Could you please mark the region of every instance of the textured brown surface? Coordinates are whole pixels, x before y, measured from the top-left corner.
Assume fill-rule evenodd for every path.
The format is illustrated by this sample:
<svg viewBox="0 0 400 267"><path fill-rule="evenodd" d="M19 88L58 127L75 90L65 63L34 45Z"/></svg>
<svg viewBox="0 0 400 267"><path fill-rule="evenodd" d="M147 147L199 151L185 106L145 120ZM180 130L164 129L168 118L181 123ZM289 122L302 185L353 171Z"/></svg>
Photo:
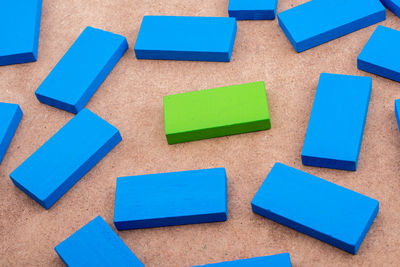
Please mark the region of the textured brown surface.
<svg viewBox="0 0 400 267"><path fill-rule="evenodd" d="M63 264L52 248L96 216L101 215L108 223L112 224L116 177L120 176L215 167L225 167L228 175L228 198L229 218L227 222L118 232L120 236L143 263L149 266L184 266L286 252L290 252L293 266L398 266L400 258L400 197L400 137L394 115L394 99L400 98L400 84L373 75L373 89L357 173L301 166L300 154L320 72L369 75L356 69L356 58L376 26L367 28L299 54L295 53L276 21L238 22L238 31L231 63L216 63L136 60L133 49L142 16L146 14L221 16L227 16L227 0L163 0L44 0L39 49L39 60L35 63L0 67L0 101L19 103L25 114L0 168L0 266L51 266ZM35 99L34 91L81 32L88 25L125 35L131 47L86 106L119 128L124 140L48 211L37 204L14 186L8 176L13 170L69 120L73 115L42 104ZM251 200L272 166L277 160L379 200L382 207L357 255L353 256L317 240L253 214L250 207ZM168 146L164 134L162 95L256 81L266 81L272 124L272 130ZM400 20L388 11L388 19L381 24L400 30ZM305 1L280 0L277 10L282 11Z"/></svg>

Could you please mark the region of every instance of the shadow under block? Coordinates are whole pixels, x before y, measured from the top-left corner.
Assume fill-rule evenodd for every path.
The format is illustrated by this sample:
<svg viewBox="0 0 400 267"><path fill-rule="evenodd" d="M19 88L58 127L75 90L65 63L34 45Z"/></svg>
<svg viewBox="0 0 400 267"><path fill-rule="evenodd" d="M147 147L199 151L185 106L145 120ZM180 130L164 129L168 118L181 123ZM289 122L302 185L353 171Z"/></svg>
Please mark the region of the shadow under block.
<svg viewBox="0 0 400 267"><path fill-rule="evenodd" d="M386 10L382 4L376 0L313 0L303 4L282 12L278 14L278 21L283 31L297 52L301 52L348 34L386 19Z"/></svg>
<svg viewBox="0 0 400 267"><path fill-rule="evenodd" d="M389 28L379 25L376 29L358 57L357 62L358 69L384 77L395 81L400 82L400 31Z"/></svg>
<svg viewBox="0 0 400 267"><path fill-rule="evenodd" d="M281 254L274 255L268 256L256 257L252 258L236 260L210 264L202 265L197 266L198 267L202 266L203 267L207 266L214 267L292 267L289 253L283 253Z"/></svg>
<svg viewBox="0 0 400 267"><path fill-rule="evenodd" d="M223 136L250 132L270 129L271 125L266 93L264 82L251 83L190 92L183 93L174 95L164 96L164 115L166 136L168 144L172 144Z"/></svg>
<svg viewBox="0 0 400 267"><path fill-rule="evenodd" d="M379 202L373 199L342 187L317 177L280 163L276 163L259 189L251 203L253 212L298 231L320 240L350 253L356 254L363 240L374 220L379 210Z"/></svg>
<svg viewBox="0 0 400 267"><path fill-rule="evenodd" d="M276 16L276 13L278 0L229 0L228 12L230 17L234 17L238 20L274 20Z"/></svg>
<svg viewBox="0 0 400 267"><path fill-rule="evenodd" d="M137 59L183 60L196 61L207 61L228 62L230 61L235 39L237 27L236 24L236 19L223 17L196 17L174 16L144 16L136 42L134 50Z"/></svg>
<svg viewBox="0 0 400 267"><path fill-rule="evenodd" d="M14 135L21 120L23 115L23 113L19 105L15 104L4 103L0 102L0 165L1 163Z"/></svg>
<svg viewBox="0 0 400 267"><path fill-rule="evenodd" d="M18 1L12 1L2 0L0 4L0 66L14 64L32 62L37 60L41 16L42 2L41 0Z"/></svg>
<svg viewBox="0 0 400 267"><path fill-rule="evenodd" d="M114 223L118 230L124 230L156 227L224 221L227 221L227 180L226 173L224 168L217 168L213 169L209 169L166 173L135 176L118 178L117 183L115 200Z"/></svg>
<svg viewBox="0 0 400 267"><path fill-rule="evenodd" d="M400 129L400 99L399 99L395 101L395 112L396 118L398 125L399 131Z"/></svg>
<svg viewBox="0 0 400 267"><path fill-rule="evenodd" d="M96 266L100 267L102 266L110 266L145 267L121 239L103 219L99 215L68 238L55 247L55 250L60 257L67 266L72 267Z"/></svg>
<svg viewBox="0 0 400 267"><path fill-rule="evenodd" d="M81 111L123 55L128 48L126 37L90 27L86 28L77 39L42 83L36 91L36 96L40 102L75 114Z"/></svg>
<svg viewBox="0 0 400 267"><path fill-rule="evenodd" d="M10 174L10 177L16 186L45 208L48 209L59 199L94 166L110 151L121 141L121 135L117 129L98 116L87 109L84 109L72 119L42 146Z"/></svg>
<svg viewBox="0 0 400 267"><path fill-rule="evenodd" d="M385 7L386 7L392 12L399 17L400 17L400 0L380 0Z"/></svg>
<svg viewBox="0 0 400 267"><path fill-rule="evenodd" d="M321 73L309 122L301 155L303 164L305 165L352 171L356 171L368 109L372 87L372 79L368 77Z"/></svg>

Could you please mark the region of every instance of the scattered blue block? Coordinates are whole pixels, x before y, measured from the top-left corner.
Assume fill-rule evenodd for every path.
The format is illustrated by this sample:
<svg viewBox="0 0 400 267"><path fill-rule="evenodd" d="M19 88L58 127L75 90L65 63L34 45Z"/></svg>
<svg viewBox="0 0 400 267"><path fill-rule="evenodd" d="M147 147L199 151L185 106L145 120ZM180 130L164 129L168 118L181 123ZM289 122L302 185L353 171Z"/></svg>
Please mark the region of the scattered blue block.
<svg viewBox="0 0 400 267"><path fill-rule="evenodd" d="M71 267L98 266L96 267L116 266L145 267L140 261L125 244L120 238L102 218L98 216L80 229L68 238L55 247L55 250L60 257L67 266Z"/></svg>
<svg viewBox="0 0 400 267"><path fill-rule="evenodd" d="M354 76L322 73L318 85L305 139L301 155L303 164L305 165L345 170L352 171L356 171L368 109L372 87L372 79L369 77Z"/></svg>
<svg viewBox="0 0 400 267"><path fill-rule="evenodd" d="M400 0L380 0L383 4L385 6L392 12L399 17L400 17Z"/></svg>
<svg viewBox="0 0 400 267"><path fill-rule="evenodd" d="M114 223L118 230L123 230L177 225L224 221L227 220L227 182L226 173L224 168L211 169L177 172L145 175L118 178L117 182L115 202Z"/></svg>
<svg viewBox="0 0 400 267"><path fill-rule="evenodd" d="M0 102L0 165L10 144L23 115L23 113L18 104L14 104L4 103Z"/></svg>
<svg viewBox="0 0 400 267"><path fill-rule="evenodd" d="M386 19L386 10L382 4L376 0L313 0L285 11L278 14L278 18L279 24L296 51L301 52L322 44L371 25L377 23Z"/></svg>
<svg viewBox="0 0 400 267"><path fill-rule="evenodd" d="M251 205L254 212L276 222L320 240L350 253L356 254L363 240L374 220L379 210L379 202L373 199L342 187L317 177L287 166L277 162L272 169L252 201Z"/></svg>
<svg viewBox="0 0 400 267"><path fill-rule="evenodd" d="M395 81L400 82L400 42L400 32L396 30L379 25L376 29L358 57L357 60L358 69L384 77Z"/></svg>
<svg viewBox="0 0 400 267"><path fill-rule="evenodd" d="M113 126L87 109L84 109L72 119L51 138L9 175L16 186L36 201L45 208L48 209L59 199L94 166L110 151L122 140L119 131Z"/></svg>
<svg viewBox="0 0 400 267"><path fill-rule="evenodd" d="M37 60L41 16L42 2L41 0L18 1L11 1L3 0L0 4L0 66L14 64L32 62Z"/></svg>
<svg viewBox="0 0 400 267"><path fill-rule="evenodd" d="M273 267L289 267L293 266L291 264L290 257L289 253L281 253L283 254L279 254L270 256L257 257L246 259L237 260L211 264L201 265L197 267L203 266L218 267Z"/></svg>
<svg viewBox="0 0 400 267"><path fill-rule="evenodd" d="M86 28L46 78L36 91L36 95L39 101L43 103L75 114L82 110L93 95L123 55L128 48L126 37L90 27Z"/></svg>
<svg viewBox="0 0 400 267"><path fill-rule="evenodd" d="M185 60L200 61L230 62L232 51L234 44L237 28L236 23L236 19L223 17L195 17L173 16L144 16L134 49L137 59Z"/></svg>
<svg viewBox="0 0 400 267"><path fill-rule="evenodd" d="M399 99L395 101L395 113L399 129L400 131L400 99Z"/></svg>
<svg viewBox="0 0 400 267"><path fill-rule="evenodd" d="M276 13L278 0L250 0L252 1L246 0L229 0L228 12L230 17L234 17L238 20L274 20L276 16Z"/></svg>

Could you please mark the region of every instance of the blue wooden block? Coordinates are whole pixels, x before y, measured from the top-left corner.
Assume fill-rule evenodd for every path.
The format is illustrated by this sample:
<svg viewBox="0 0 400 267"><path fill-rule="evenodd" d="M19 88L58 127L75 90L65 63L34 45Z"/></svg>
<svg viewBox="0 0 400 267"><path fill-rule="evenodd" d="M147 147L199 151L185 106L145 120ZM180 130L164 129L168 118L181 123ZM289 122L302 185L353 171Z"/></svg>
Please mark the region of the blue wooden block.
<svg viewBox="0 0 400 267"><path fill-rule="evenodd" d="M18 104L14 104L4 103L0 102L0 165L10 144L23 115L23 113Z"/></svg>
<svg viewBox="0 0 400 267"><path fill-rule="evenodd" d="M400 82L400 42L400 32L396 30L379 25L359 55L357 61L358 69L368 72L399 82Z"/></svg>
<svg viewBox="0 0 400 267"><path fill-rule="evenodd" d="M383 5L378 0L313 0L285 11L278 14L278 18L279 24L296 51L301 52L345 35L379 22L386 19L386 11Z"/></svg>
<svg viewBox="0 0 400 267"><path fill-rule="evenodd" d="M400 131L400 99L399 99L395 101L395 113L399 129Z"/></svg>
<svg viewBox="0 0 400 267"><path fill-rule="evenodd" d="M356 254L363 240L374 220L379 210L379 202L376 200L334 184L325 180L279 163L276 163L253 199L251 205L254 212L267 218L322 241L353 254Z"/></svg>
<svg viewBox="0 0 400 267"><path fill-rule="evenodd" d="M228 62L230 61L235 39L237 26L236 25L236 19L232 18L218 17L195 17L173 16L144 16L136 42L135 47L135 52L137 59L186 60Z"/></svg>
<svg viewBox="0 0 400 267"><path fill-rule="evenodd" d="M144 266L140 261L125 244L120 238L102 218L98 216L80 229L68 238L56 246L55 250L66 265L70 267L90 266L103 267L109 266L144 267Z"/></svg>
<svg viewBox="0 0 400 267"><path fill-rule="evenodd" d="M315 97L307 131L301 155L303 164L305 165L355 171L357 166L367 114L372 87L372 79L368 77L353 76L321 73L319 82Z"/></svg>
<svg viewBox="0 0 400 267"><path fill-rule="evenodd" d="M110 151L122 140L119 131L113 126L87 109L84 109L72 119L52 137L9 175L15 185L45 208L48 209L59 199L94 166Z"/></svg>
<svg viewBox="0 0 400 267"><path fill-rule="evenodd" d="M126 37L90 27L87 27L80 35L43 82L36 91L36 95L39 101L45 104L73 113L77 113L84 108L84 107L123 55L128 48Z"/></svg>
<svg viewBox="0 0 400 267"><path fill-rule="evenodd" d="M234 17L238 20L274 20L276 16L276 13L278 0L229 0L228 12L230 17Z"/></svg>
<svg viewBox="0 0 400 267"><path fill-rule="evenodd" d="M293 266L291 264L290 257L289 253L284 253L280 254L274 255L269 256L257 257L246 259L237 260L211 264L201 265L197 267L203 266L218 267L273 267L289 267Z"/></svg>
<svg viewBox="0 0 400 267"><path fill-rule="evenodd" d="M10 1L4 0L0 2L0 66L14 64L32 62L37 60L40 27L42 3L42 0L16 1Z"/></svg>
<svg viewBox="0 0 400 267"><path fill-rule="evenodd" d="M385 6L392 12L399 17L400 17L400 0L380 0L383 4Z"/></svg>
<svg viewBox="0 0 400 267"><path fill-rule="evenodd" d="M117 181L114 216L114 224L118 230L145 228L177 225L212 222L223 221L227 220L227 182L226 173L224 168L211 169L177 172L145 175L118 178Z"/></svg>

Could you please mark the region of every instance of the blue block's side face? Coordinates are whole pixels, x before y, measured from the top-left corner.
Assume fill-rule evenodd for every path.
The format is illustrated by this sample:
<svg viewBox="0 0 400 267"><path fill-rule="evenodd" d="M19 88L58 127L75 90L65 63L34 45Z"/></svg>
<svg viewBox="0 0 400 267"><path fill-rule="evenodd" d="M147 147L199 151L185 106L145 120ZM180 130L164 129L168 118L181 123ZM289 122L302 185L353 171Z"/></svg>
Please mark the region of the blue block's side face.
<svg viewBox="0 0 400 267"><path fill-rule="evenodd" d="M118 178L117 183L114 217L115 226L120 230L155 227L219 221L225 221L227 218L227 181L225 169L221 168L213 169L157 174L146 175Z"/></svg>
<svg viewBox="0 0 400 267"><path fill-rule="evenodd" d="M282 224L344 250L355 255L378 212L379 208L379 202L373 199L334 184L314 176L279 163L276 163L269 174L252 201L252 207L254 212Z"/></svg>
<svg viewBox="0 0 400 267"><path fill-rule="evenodd" d="M320 78L303 147L302 152L302 158L303 164L313 166L355 171L356 170L367 114L372 87L372 79L368 77L328 74L322 73Z"/></svg>
<svg viewBox="0 0 400 267"><path fill-rule="evenodd" d="M230 17L234 17L238 20L271 20L275 19L276 15L277 5L278 0L251 0L253 1L245 0L229 0L228 12Z"/></svg>
<svg viewBox="0 0 400 267"><path fill-rule="evenodd" d="M400 99L399 99L395 101L395 112L396 118L399 128L400 131Z"/></svg>
<svg viewBox="0 0 400 267"><path fill-rule="evenodd" d="M206 267L204 266L217 267L291 267L291 264L290 257L289 253L284 253L280 254L274 255L269 256L257 257L246 259L237 260L211 264L202 265L200 266Z"/></svg>
<svg viewBox="0 0 400 267"><path fill-rule="evenodd" d="M40 0L32 0L28 1L1 1L0 6L0 40L0 65L6 65L36 61L37 57L38 44L39 38L42 1Z"/></svg>
<svg viewBox="0 0 400 267"><path fill-rule="evenodd" d="M4 103L0 102L0 163L1 163L8 148L11 142L17 128L22 118L23 113L18 104L14 104Z"/></svg>
<svg viewBox="0 0 400 267"><path fill-rule="evenodd" d="M400 0L380 0L383 4L384 5L392 12L396 15L400 17Z"/></svg>
<svg viewBox="0 0 400 267"><path fill-rule="evenodd" d="M99 216L80 229L64 241L55 247L56 252L67 266L125 266L140 267L144 266L103 219Z"/></svg>
<svg viewBox="0 0 400 267"><path fill-rule="evenodd" d="M217 61L226 62L230 61L236 34L236 19L232 18L214 17L186 17L164 16L144 16L135 46L135 54L138 59L186 60L203 61Z"/></svg>
<svg viewBox="0 0 400 267"><path fill-rule="evenodd" d="M313 0L280 13L278 15L279 24L297 52L301 52L316 46L363 28L384 20L386 17L386 10L380 2L375 0L354 0L350 1L346 0Z"/></svg>
<svg viewBox="0 0 400 267"><path fill-rule="evenodd" d="M78 113L87 103L95 92L123 55L128 48L126 37L90 27L87 27L54 68L36 91L36 96L40 102L74 113Z"/></svg>
<svg viewBox="0 0 400 267"><path fill-rule="evenodd" d="M10 176L15 185L44 207L49 208L60 198L111 150L121 141L121 137L117 129L87 109L84 109L70 121L42 146L15 170L10 175Z"/></svg>
<svg viewBox="0 0 400 267"><path fill-rule="evenodd" d="M400 32L396 30L379 25L376 29L358 57L357 62L358 68L371 73L400 82L400 52L399 48L400 40Z"/></svg>

